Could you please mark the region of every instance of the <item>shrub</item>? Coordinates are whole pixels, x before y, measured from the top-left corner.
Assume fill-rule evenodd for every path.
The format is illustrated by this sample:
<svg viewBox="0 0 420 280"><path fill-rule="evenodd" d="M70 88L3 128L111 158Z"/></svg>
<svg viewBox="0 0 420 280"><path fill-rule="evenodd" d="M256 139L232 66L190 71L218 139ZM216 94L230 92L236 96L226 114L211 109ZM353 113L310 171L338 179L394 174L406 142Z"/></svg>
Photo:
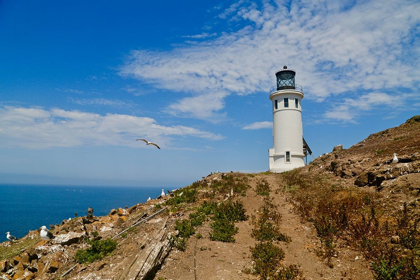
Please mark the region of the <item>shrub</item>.
<svg viewBox="0 0 420 280"><path fill-rule="evenodd" d="M257 183L256 190L257 194L259 195L263 195L268 196L270 192L270 190L268 182L264 180L261 180L263 181Z"/></svg>
<svg viewBox="0 0 420 280"><path fill-rule="evenodd" d="M234 222L247 220L248 216L245 214L245 210L242 203L238 201L235 202L229 201L219 205L214 211L214 221L211 225L213 231L210 233L210 237L212 240L216 240L224 242L234 242L235 240L233 236L237 233L238 229L235 227Z"/></svg>
<svg viewBox="0 0 420 280"><path fill-rule="evenodd" d="M276 273L276 271L279 266L281 260L283 260L285 255L283 250L277 247L271 243L258 243L255 247L251 248L252 257L254 261L254 268L256 273L260 275L263 279L267 279L273 277Z"/></svg>
<svg viewBox="0 0 420 280"><path fill-rule="evenodd" d="M221 204L215 209L214 216L215 220L222 219L222 220L226 220L234 222L240 221L244 221L248 219L248 216L245 214L245 210L242 203L238 201L234 202L230 201Z"/></svg>
<svg viewBox="0 0 420 280"><path fill-rule="evenodd" d="M179 231L178 236L180 236L183 238L188 238L195 233L194 227L192 226L191 221L192 220L177 220L176 222L175 229Z"/></svg>
<svg viewBox="0 0 420 280"><path fill-rule="evenodd" d="M169 199L166 203L168 205L177 205L183 203L191 203L195 202L197 197L198 191L194 188L191 185L190 187L179 190L175 192L175 196ZM181 194L182 192L182 196Z"/></svg>
<svg viewBox="0 0 420 280"><path fill-rule="evenodd" d="M189 216L191 222L191 226L196 227L202 225L206 218L206 215L203 213L197 212L193 212L195 213L191 213Z"/></svg>
<svg viewBox="0 0 420 280"><path fill-rule="evenodd" d="M181 237L175 236L173 237L171 237L169 241L170 241L171 246L172 246L178 249L178 250L185 251L186 247L186 243L187 239Z"/></svg>
<svg viewBox="0 0 420 280"><path fill-rule="evenodd" d="M291 238L287 235L283 234L279 231L278 227L270 222L259 219L256 224L256 229L255 227L252 231L252 236L259 241L279 241L290 242Z"/></svg>
<svg viewBox="0 0 420 280"><path fill-rule="evenodd" d="M238 228L235 227L233 221L231 221L223 219L216 219L211 225L211 226L213 230L211 234L210 232L210 236L211 240L217 241L228 242L234 242L235 240L233 236L238 232Z"/></svg>
<svg viewBox="0 0 420 280"><path fill-rule="evenodd" d="M290 265L287 267L281 267L278 271L274 278L276 280L292 280L294 279L302 276L302 273L297 265Z"/></svg>
<svg viewBox="0 0 420 280"><path fill-rule="evenodd" d="M217 203L215 202L210 202L204 201L204 202L198 210L197 212L205 214L205 215L214 214L215 210L217 207Z"/></svg>
<svg viewBox="0 0 420 280"><path fill-rule="evenodd" d="M381 260L377 262L373 262L372 267L374 271L374 275L375 279L382 280L387 280L402 279L398 277L400 273L399 273L402 267L402 263L395 264L393 265L389 260L381 259Z"/></svg>
<svg viewBox="0 0 420 280"><path fill-rule="evenodd" d="M86 241L88 242L88 243L91 247L87 249L82 249L77 251L75 257L74 257L77 262L82 263L90 263L99 260L113 252L116 248L117 244L118 243L110 238L109 238L105 240L99 240L95 239Z"/></svg>

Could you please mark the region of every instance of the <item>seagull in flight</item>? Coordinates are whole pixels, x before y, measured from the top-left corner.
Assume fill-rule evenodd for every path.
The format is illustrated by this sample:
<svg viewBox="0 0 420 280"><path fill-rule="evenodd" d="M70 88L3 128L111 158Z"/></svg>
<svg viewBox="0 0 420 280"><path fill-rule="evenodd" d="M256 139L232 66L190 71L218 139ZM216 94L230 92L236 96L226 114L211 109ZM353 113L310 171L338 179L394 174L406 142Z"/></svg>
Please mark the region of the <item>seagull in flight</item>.
<svg viewBox="0 0 420 280"><path fill-rule="evenodd" d="M12 241L12 242L17 240L18 239L14 236L10 235L10 232L6 232L6 238L11 241Z"/></svg>
<svg viewBox="0 0 420 280"><path fill-rule="evenodd" d="M149 140L143 139L136 139L136 141L142 141L146 143L146 145L154 145L155 146L159 149L161 148L155 143L147 141Z"/></svg>

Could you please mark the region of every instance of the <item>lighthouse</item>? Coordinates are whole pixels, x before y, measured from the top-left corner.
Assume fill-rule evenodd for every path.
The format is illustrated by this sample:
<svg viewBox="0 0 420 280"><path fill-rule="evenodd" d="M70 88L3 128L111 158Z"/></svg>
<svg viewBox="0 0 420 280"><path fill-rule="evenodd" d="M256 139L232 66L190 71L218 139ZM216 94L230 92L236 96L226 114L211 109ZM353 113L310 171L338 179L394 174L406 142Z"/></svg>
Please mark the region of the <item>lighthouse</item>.
<svg viewBox="0 0 420 280"><path fill-rule="evenodd" d="M272 103L273 121L273 148L269 150L269 171L277 173L291 170L305 165L304 158L304 142L303 138L301 102L304 96L301 86L295 84L295 78L296 72L284 66L283 69L276 72L276 77L277 83L276 87L271 90L269 97Z"/></svg>

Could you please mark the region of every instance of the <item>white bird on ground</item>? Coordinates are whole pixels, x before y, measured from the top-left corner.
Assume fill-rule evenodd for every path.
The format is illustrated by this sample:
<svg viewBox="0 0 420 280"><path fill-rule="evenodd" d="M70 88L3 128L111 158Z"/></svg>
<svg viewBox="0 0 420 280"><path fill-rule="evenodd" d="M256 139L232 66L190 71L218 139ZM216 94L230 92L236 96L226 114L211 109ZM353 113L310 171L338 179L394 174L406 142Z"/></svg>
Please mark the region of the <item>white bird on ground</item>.
<svg viewBox="0 0 420 280"><path fill-rule="evenodd" d="M54 238L53 234L49 231L47 230L46 226L42 226L41 228L40 235L41 239L45 240L49 240Z"/></svg>
<svg viewBox="0 0 420 280"><path fill-rule="evenodd" d="M151 199L151 197L148 197L147 201L150 201Z"/></svg>
<svg viewBox="0 0 420 280"><path fill-rule="evenodd" d="M161 195L162 197L166 195L164 189L162 189Z"/></svg>
<svg viewBox="0 0 420 280"><path fill-rule="evenodd" d="M12 242L17 240L18 239L14 236L10 235L10 232L6 232L6 238L11 241L12 241Z"/></svg>
<svg viewBox="0 0 420 280"><path fill-rule="evenodd" d="M395 154L394 152L393 157L392 163L398 163L398 160L396 152Z"/></svg>
<svg viewBox="0 0 420 280"><path fill-rule="evenodd" d="M146 143L146 145L153 145L157 147L158 149L162 149L155 143L147 141L149 140L143 139L136 139L136 141L142 141Z"/></svg>

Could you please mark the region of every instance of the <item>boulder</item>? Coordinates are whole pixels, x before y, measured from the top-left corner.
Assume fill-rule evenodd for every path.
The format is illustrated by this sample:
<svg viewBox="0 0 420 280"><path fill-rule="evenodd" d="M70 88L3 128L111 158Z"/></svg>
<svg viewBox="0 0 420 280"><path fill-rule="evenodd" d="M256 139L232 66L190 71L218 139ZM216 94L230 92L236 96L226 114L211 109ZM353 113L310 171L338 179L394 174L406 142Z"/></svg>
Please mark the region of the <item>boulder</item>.
<svg viewBox="0 0 420 280"><path fill-rule="evenodd" d="M124 217L119 217L114 223L114 227L118 227L122 225L125 221L123 218ZM124 218L126 218L125 216Z"/></svg>
<svg viewBox="0 0 420 280"><path fill-rule="evenodd" d="M12 279L8 274L0 272L0 279L3 280L11 280Z"/></svg>
<svg viewBox="0 0 420 280"><path fill-rule="evenodd" d="M55 237L54 242L63 246L65 245L69 245L77 243L81 241L86 234L85 233L85 232L70 232L66 234L62 234Z"/></svg>
<svg viewBox="0 0 420 280"><path fill-rule="evenodd" d="M22 269L18 269L15 274L14 274L12 279L15 280L22 280L25 273L26 272Z"/></svg>
<svg viewBox="0 0 420 280"><path fill-rule="evenodd" d="M53 260L50 263L50 264L47 270L48 273L53 273L59 269L59 263L57 261Z"/></svg>
<svg viewBox="0 0 420 280"><path fill-rule="evenodd" d="M0 261L0 272L5 272L9 269L10 265L8 261L7 260L4 260Z"/></svg>
<svg viewBox="0 0 420 280"><path fill-rule="evenodd" d="M338 152L343 150L343 145L339 144L341 145L338 145L333 148L333 152Z"/></svg>
<svg viewBox="0 0 420 280"><path fill-rule="evenodd" d="M127 210L122 208L118 208L118 210L117 214L120 216L124 216L128 215L128 211Z"/></svg>

